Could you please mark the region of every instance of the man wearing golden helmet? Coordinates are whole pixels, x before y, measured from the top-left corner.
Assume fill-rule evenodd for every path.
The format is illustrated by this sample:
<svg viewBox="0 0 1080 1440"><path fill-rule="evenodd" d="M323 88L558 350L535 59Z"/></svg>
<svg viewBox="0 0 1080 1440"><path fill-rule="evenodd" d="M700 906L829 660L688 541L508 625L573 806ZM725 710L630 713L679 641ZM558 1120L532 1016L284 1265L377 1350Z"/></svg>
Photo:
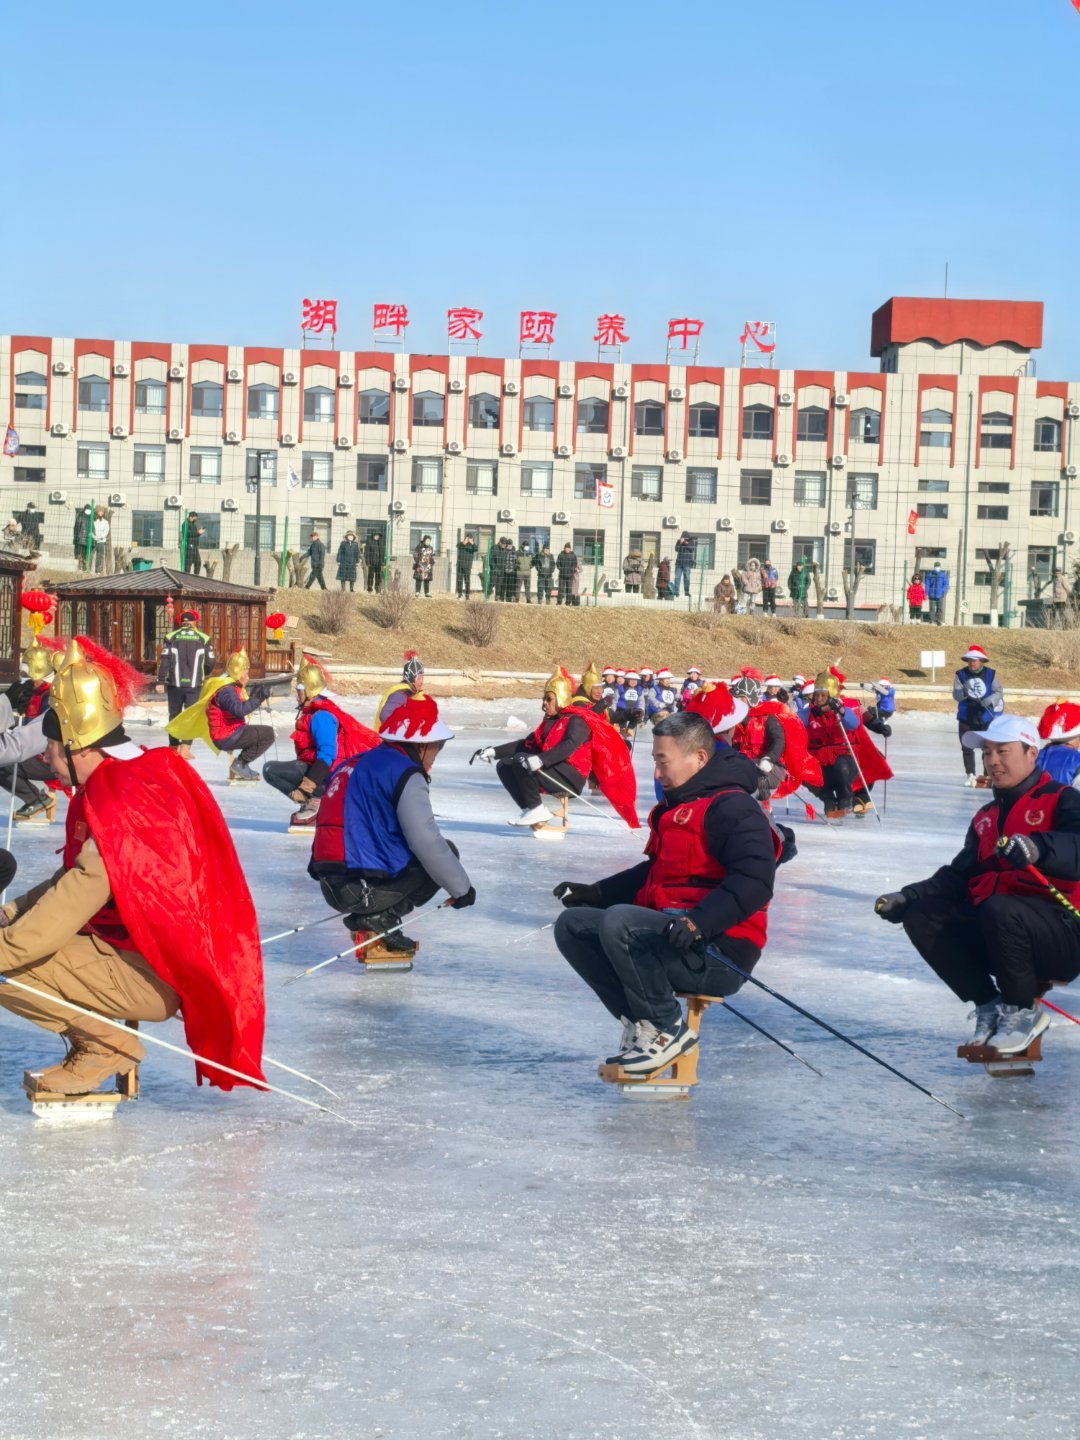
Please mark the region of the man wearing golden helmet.
<svg viewBox="0 0 1080 1440"><path fill-rule="evenodd" d="M65 647L61 641L41 641L36 637L23 651L23 661L29 678L20 683L21 695L12 696L17 687L10 687L9 699L15 698L14 708L24 717L19 733L23 741L18 762L9 768L5 755L0 757L0 789L13 792L20 803L15 815L16 820L25 821L42 812L53 812L56 802L50 791L43 791L39 786L53 779L53 772L45 757L45 739L41 732L42 716L47 707L55 660ZM34 748L30 749L30 736L34 736Z"/></svg>

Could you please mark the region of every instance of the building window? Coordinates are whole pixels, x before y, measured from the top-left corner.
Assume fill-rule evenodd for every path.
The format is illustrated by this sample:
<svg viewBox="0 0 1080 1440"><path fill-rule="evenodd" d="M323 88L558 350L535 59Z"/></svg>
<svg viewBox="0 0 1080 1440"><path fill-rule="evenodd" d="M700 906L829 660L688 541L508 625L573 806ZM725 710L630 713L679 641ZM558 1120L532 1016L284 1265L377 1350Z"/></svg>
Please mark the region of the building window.
<svg viewBox="0 0 1080 1440"><path fill-rule="evenodd" d="M143 415L166 415L166 404L167 388L165 383L157 380L136 381L135 388L135 413Z"/></svg>
<svg viewBox="0 0 1080 1440"><path fill-rule="evenodd" d="M1059 482L1032 482L1030 492L1030 516L1057 517L1059 513Z"/></svg>
<svg viewBox="0 0 1080 1440"><path fill-rule="evenodd" d="M795 536L792 542L792 566L800 561L808 565L816 564L821 568L824 564L824 537L801 537Z"/></svg>
<svg viewBox="0 0 1080 1440"><path fill-rule="evenodd" d="M223 414L223 386L216 382L204 381L193 384L191 388L191 415L197 418L221 418Z"/></svg>
<svg viewBox="0 0 1080 1440"><path fill-rule="evenodd" d="M443 394L435 392L417 392L413 398L413 427L440 427L444 424L445 410L445 398Z"/></svg>
<svg viewBox="0 0 1080 1440"><path fill-rule="evenodd" d="M606 435L609 422L609 401L602 399L590 398L579 400L577 406L577 433Z"/></svg>
<svg viewBox="0 0 1080 1440"><path fill-rule="evenodd" d="M497 495L498 489L497 462L478 462L470 461L466 468L466 490L468 494L485 495Z"/></svg>
<svg viewBox="0 0 1080 1440"><path fill-rule="evenodd" d="M698 503L715 504L717 495L717 471L713 468L688 467L686 477L685 502L691 504Z"/></svg>
<svg viewBox="0 0 1080 1440"><path fill-rule="evenodd" d="M105 444L80 443L77 448L77 477L99 482L109 479L109 446Z"/></svg>
<svg viewBox="0 0 1080 1440"><path fill-rule="evenodd" d="M199 521L199 527L205 532L199 541L202 549L211 549L220 548L220 539L221 519L220 515L205 516L200 514Z"/></svg>
<svg viewBox="0 0 1080 1440"><path fill-rule="evenodd" d="M633 466L631 478L631 497L637 499L661 502L663 493L663 471L661 467Z"/></svg>
<svg viewBox="0 0 1080 1440"><path fill-rule="evenodd" d="M879 410L867 407L861 407L851 411L849 418L849 439L854 442L872 444L880 444L881 422L881 414Z"/></svg>
<svg viewBox="0 0 1080 1440"><path fill-rule="evenodd" d="M930 547L920 546L920 551L924 561L929 560L931 561L936 560L945 561L947 557L947 547Z"/></svg>
<svg viewBox="0 0 1080 1440"><path fill-rule="evenodd" d="M763 563L769 559L769 537L764 535L740 535L738 539L737 552L737 566L740 570L745 569L749 559L754 558Z"/></svg>
<svg viewBox="0 0 1080 1440"><path fill-rule="evenodd" d="M694 562L694 568L699 571L709 570L715 567L715 550L716 536L711 533L691 533L691 538L695 541Z"/></svg>
<svg viewBox="0 0 1080 1440"><path fill-rule="evenodd" d="M335 392L327 386L315 386L305 388L304 395L304 421L333 423L335 416Z"/></svg>
<svg viewBox="0 0 1080 1440"><path fill-rule="evenodd" d="M764 405L750 405L743 408L742 434L744 439L759 440L769 440L773 439L774 421L774 412L772 408Z"/></svg>
<svg viewBox="0 0 1080 1440"><path fill-rule="evenodd" d="M1012 449L1013 423L1011 416L1003 412L990 412L982 416L981 427L981 449Z"/></svg>
<svg viewBox="0 0 1080 1440"><path fill-rule="evenodd" d="M878 476L872 475L851 475L847 481L846 500L848 508L876 510L878 506Z"/></svg>
<svg viewBox="0 0 1080 1440"><path fill-rule="evenodd" d="M743 470L740 475L740 503L747 505L770 505L772 500L772 476L770 472L756 472Z"/></svg>
<svg viewBox="0 0 1080 1440"><path fill-rule="evenodd" d="M134 465L133 472L135 480L150 483L159 483L165 480L165 447L161 445L136 444L134 448Z"/></svg>
<svg viewBox="0 0 1080 1440"><path fill-rule="evenodd" d="M96 375L88 375L78 382L78 410L95 413L107 413L109 408L110 384L107 378Z"/></svg>
<svg viewBox="0 0 1080 1440"><path fill-rule="evenodd" d="M979 482L977 489L979 494L1009 494L1011 486L1009 482Z"/></svg>
<svg viewBox="0 0 1080 1440"><path fill-rule="evenodd" d="M922 411L920 419L920 449L931 448L950 448L952 444L952 416L949 412L936 408Z"/></svg>
<svg viewBox="0 0 1080 1440"><path fill-rule="evenodd" d="M1009 506L991 505L977 505L976 518L980 520L1007 521L1009 514Z"/></svg>
<svg viewBox="0 0 1080 1440"><path fill-rule="evenodd" d="M647 560L651 558L655 560L659 558L660 552L661 536L659 531L629 531L629 550L638 550Z"/></svg>
<svg viewBox="0 0 1080 1440"><path fill-rule="evenodd" d="M388 425L390 414L390 395L388 391L376 389L369 389L358 393L358 420L360 424Z"/></svg>
<svg viewBox="0 0 1080 1440"><path fill-rule="evenodd" d="M689 406L689 437L694 438L718 438L719 432L720 413L717 405L710 403L704 402Z"/></svg>
<svg viewBox="0 0 1080 1440"><path fill-rule="evenodd" d="M1048 417L1036 418L1035 425L1034 450L1038 452L1059 452L1061 447L1061 421Z"/></svg>
<svg viewBox="0 0 1080 1440"><path fill-rule="evenodd" d="M854 561L856 568L861 566L866 575L874 575L876 563L876 540L855 540L848 550L853 549L854 553Z"/></svg>
<svg viewBox="0 0 1080 1440"><path fill-rule="evenodd" d="M279 410L279 389L269 384L257 384L249 387L247 394L247 418L259 420L274 420L278 418Z"/></svg>
<svg viewBox="0 0 1080 1440"><path fill-rule="evenodd" d="M44 468L33 468L22 466L14 466L13 477L15 482L40 483L45 481L46 472Z"/></svg>
<svg viewBox="0 0 1080 1440"><path fill-rule="evenodd" d="M826 472L816 472L796 471L794 483L794 502L796 506L823 508L825 504L826 486Z"/></svg>
<svg viewBox="0 0 1080 1440"><path fill-rule="evenodd" d="M947 493L949 490L949 481L942 479L919 479L917 488L920 492L933 493Z"/></svg>
<svg viewBox="0 0 1080 1440"><path fill-rule="evenodd" d="M411 489L413 493L425 493L438 494L442 493L443 476L441 458L413 458L412 467Z"/></svg>
<svg viewBox="0 0 1080 1440"><path fill-rule="evenodd" d="M46 455L46 446L34 444L20 444L18 453L20 457L31 457L44 458Z"/></svg>
<svg viewBox="0 0 1080 1440"><path fill-rule="evenodd" d="M161 547L163 543L163 513L158 510L133 510L131 514L131 536L133 544L138 546Z"/></svg>
<svg viewBox="0 0 1080 1440"><path fill-rule="evenodd" d="M949 507L947 503L924 502L918 502L916 506L917 515L921 518L932 519L948 519Z"/></svg>
<svg viewBox="0 0 1080 1440"><path fill-rule="evenodd" d="M828 411L822 407L817 406L799 407L797 419L797 437L798 441L826 443L828 437Z"/></svg>
<svg viewBox="0 0 1080 1440"><path fill-rule="evenodd" d="M303 550L310 545L313 535L317 534L324 544L329 546L331 527L331 519L327 517L318 517L302 516L300 520L299 547Z"/></svg>
<svg viewBox="0 0 1080 1440"><path fill-rule="evenodd" d="M410 536L409 541L410 553L427 538L437 556L440 552L441 540L441 525L437 523L426 523L415 522L410 525Z"/></svg>
<svg viewBox="0 0 1080 1440"><path fill-rule="evenodd" d="M1028 547L1028 572L1032 579L1045 585L1052 579L1056 569L1056 556L1054 547ZM989 584L990 578L988 573L986 583Z"/></svg>
<svg viewBox="0 0 1080 1440"><path fill-rule="evenodd" d="M552 462L523 462L521 466L521 494L525 496L542 497L551 497L553 493L553 471L554 467Z"/></svg>
<svg viewBox="0 0 1080 1440"><path fill-rule="evenodd" d="M525 430L550 433L554 433L555 413L555 400L542 396L533 396L525 399L523 407L523 422Z"/></svg>
<svg viewBox="0 0 1080 1440"><path fill-rule="evenodd" d="M634 405L634 432L636 436L662 437L664 433L664 404L658 401L641 401Z"/></svg>
<svg viewBox="0 0 1080 1440"><path fill-rule="evenodd" d="M357 461L357 489L367 491L385 491L387 487L387 457L380 457L358 456Z"/></svg>
<svg viewBox="0 0 1080 1440"><path fill-rule="evenodd" d="M260 552L272 551L275 547L276 533L276 517L272 515L261 515L258 533L256 529L256 515L250 514L244 516L244 549L254 551L256 544L256 534L258 534Z"/></svg>
<svg viewBox="0 0 1080 1440"><path fill-rule="evenodd" d="M47 397L47 376L37 372L19 372L15 378L15 397L14 402L16 410L45 410Z"/></svg>
<svg viewBox="0 0 1080 1440"><path fill-rule="evenodd" d="M606 464L577 463L575 467L574 494L575 499L596 501L596 485L606 483Z"/></svg>
<svg viewBox="0 0 1080 1440"><path fill-rule="evenodd" d="M249 449L246 453L245 474L246 488L249 493L254 493L257 480L264 486L277 486L278 452L275 450L259 450Z"/></svg>
<svg viewBox="0 0 1080 1440"><path fill-rule="evenodd" d="M213 447L191 447L189 459L189 474L192 481L199 483L221 484L221 449Z"/></svg>
<svg viewBox="0 0 1080 1440"><path fill-rule="evenodd" d="M550 547L551 532L550 527L538 526L521 526L518 533L518 547L527 546L532 553L536 554L546 545Z"/></svg>
<svg viewBox="0 0 1080 1440"><path fill-rule="evenodd" d="M582 559L585 564L597 564L602 565L604 561L604 553L605 535L602 530L573 530L572 548Z"/></svg>
<svg viewBox="0 0 1080 1440"><path fill-rule="evenodd" d="M333 485L333 463L334 457L332 452L311 452L305 451L302 460L301 483L303 488L331 489Z"/></svg>
<svg viewBox="0 0 1080 1440"><path fill-rule="evenodd" d="M493 430L498 429L500 420L500 401L498 397L489 393L479 393L470 397L468 422L471 428Z"/></svg>

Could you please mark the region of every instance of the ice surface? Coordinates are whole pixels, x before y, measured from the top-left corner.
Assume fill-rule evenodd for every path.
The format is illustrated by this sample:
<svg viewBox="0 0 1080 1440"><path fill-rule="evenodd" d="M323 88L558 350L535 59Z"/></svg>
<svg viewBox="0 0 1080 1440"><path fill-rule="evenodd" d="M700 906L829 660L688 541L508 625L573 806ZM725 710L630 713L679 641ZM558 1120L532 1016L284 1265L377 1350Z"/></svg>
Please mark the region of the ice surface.
<svg viewBox="0 0 1080 1440"><path fill-rule="evenodd" d="M432 797L478 888L478 906L415 925L422 946L412 975L367 976L345 961L285 989L283 979L342 947L337 921L267 950L268 1053L317 1075L343 1094L357 1130L257 1093L196 1090L188 1064L159 1052L143 1067L143 1099L105 1126L50 1128L33 1121L19 1086L23 1068L56 1059L55 1039L0 1016L5 1288L0 1343L0 1436L87 1440L122 1435L318 1440L441 1437L519 1440L969 1440L1080 1435L1076 1167L1080 1028L1055 1022L1034 1080L996 1081L954 1058L966 1013L869 907L878 892L923 875L955 851L980 794L964 790L954 725L944 717L905 715L896 720L885 825L868 818L836 830L806 824L792 804L801 853L781 874L761 976L921 1080L967 1113L962 1122L749 986L738 1003L827 1072L820 1080L716 1006L705 1018L699 1085L688 1104L626 1101L594 1076L615 1029L553 949L551 887L563 876L590 878L635 861L643 841L615 819L576 807L567 841L545 846L505 825L513 810L490 769L466 760L515 713L509 703L447 702L443 713L462 730L437 763ZM198 768L213 784L252 882L265 935L326 911L306 874L307 841L284 834L289 802L271 790L224 786L224 763L201 751ZM50 872L61 831L19 829L20 886ZM650 791L646 735L636 749L643 797Z"/></svg>

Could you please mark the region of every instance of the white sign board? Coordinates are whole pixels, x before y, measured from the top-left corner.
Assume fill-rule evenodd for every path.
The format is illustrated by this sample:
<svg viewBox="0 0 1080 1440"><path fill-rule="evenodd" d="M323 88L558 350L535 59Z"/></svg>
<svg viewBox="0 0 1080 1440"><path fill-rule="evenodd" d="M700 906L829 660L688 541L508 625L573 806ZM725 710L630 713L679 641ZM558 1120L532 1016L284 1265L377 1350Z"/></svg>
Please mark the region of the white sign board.
<svg viewBox="0 0 1080 1440"><path fill-rule="evenodd" d="M920 656L920 667L924 669L931 668L944 667L945 663L945 651L927 651L923 650Z"/></svg>

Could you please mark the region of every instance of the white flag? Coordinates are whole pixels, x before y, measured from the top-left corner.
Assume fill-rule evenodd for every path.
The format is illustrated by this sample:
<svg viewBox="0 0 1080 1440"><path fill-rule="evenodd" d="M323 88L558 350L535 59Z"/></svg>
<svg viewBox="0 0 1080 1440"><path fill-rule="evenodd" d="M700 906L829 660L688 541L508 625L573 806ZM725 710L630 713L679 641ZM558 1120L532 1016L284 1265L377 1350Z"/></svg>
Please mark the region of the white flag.
<svg viewBox="0 0 1080 1440"><path fill-rule="evenodd" d="M612 485L602 482L598 482L596 487L597 497L597 503L600 508L613 508L615 503L614 488Z"/></svg>
<svg viewBox="0 0 1080 1440"><path fill-rule="evenodd" d="M294 467L290 464L288 470L287 489L291 491L301 487L301 482L296 473Z"/></svg>

